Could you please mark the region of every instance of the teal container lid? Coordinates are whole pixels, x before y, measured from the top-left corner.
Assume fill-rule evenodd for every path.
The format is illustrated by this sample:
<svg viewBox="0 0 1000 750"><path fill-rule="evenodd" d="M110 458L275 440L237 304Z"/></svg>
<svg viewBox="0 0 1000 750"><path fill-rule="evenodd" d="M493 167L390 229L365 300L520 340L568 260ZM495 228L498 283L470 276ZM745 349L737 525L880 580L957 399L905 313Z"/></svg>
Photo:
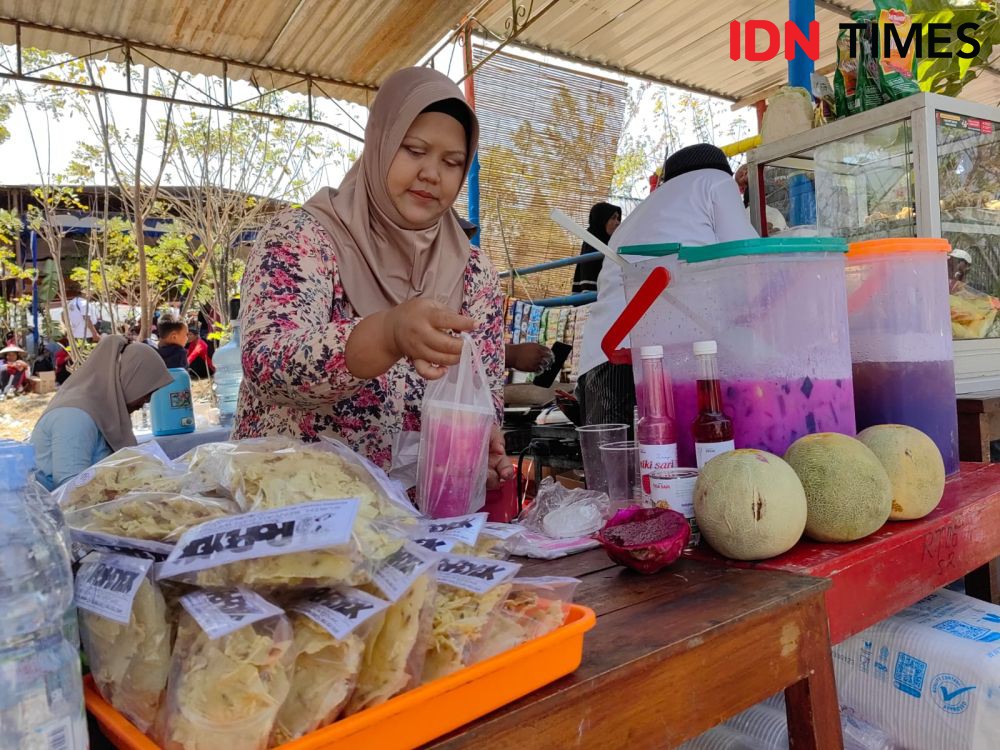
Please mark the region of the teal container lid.
<svg viewBox="0 0 1000 750"><path fill-rule="evenodd" d="M774 238L757 238L700 246L683 246L680 251L680 260L689 263L697 263L728 258L744 256L769 255L801 253L847 253L847 242L839 238L822 238L816 237L786 238L776 237Z"/></svg>
<svg viewBox="0 0 1000 750"><path fill-rule="evenodd" d="M618 255L642 256L647 257L663 257L678 254L682 247L680 243L653 243L651 244L643 244L624 246L618 249Z"/></svg>

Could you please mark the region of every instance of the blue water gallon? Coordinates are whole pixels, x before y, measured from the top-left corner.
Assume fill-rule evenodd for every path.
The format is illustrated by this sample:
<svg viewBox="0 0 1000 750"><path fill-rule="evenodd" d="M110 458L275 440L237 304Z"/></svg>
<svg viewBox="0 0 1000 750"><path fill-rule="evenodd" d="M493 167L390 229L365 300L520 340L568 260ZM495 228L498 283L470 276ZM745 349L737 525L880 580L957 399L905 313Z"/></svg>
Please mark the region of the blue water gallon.
<svg viewBox="0 0 1000 750"><path fill-rule="evenodd" d="M151 399L150 408L152 430L153 436L162 436L189 433L195 431L195 425L190 378L186 368L169 368L169 372L173 378L173 382L154 392Z"/></svg>

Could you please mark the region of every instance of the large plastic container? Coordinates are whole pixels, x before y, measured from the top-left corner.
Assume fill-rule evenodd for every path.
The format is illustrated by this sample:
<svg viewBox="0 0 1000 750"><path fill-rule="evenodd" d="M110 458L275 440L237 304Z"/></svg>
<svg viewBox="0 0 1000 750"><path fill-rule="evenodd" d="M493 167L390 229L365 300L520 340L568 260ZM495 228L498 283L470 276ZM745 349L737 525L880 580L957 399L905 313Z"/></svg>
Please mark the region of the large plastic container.
<svg viewBox="0 0 1000 750"><path fill-rule="evenodd" d="M847 288L857 425L859 430L878 424L906 424L930 435L942 453L947 473L952 474L959 470L957 414L947 271L948 241L943 239L913 238L875 240L851 244L847 259Z"/></svg>
<svg viewBox="0 0 1000 750"><path fill-rule="evenodd" d="M173 379L173 382L155 391L151 398L150 409L153 436L163 436L189 433L195 431L195 426L190 377L186 369L171 367L168 371Z"/></svg>
<svg viewBox="0 0 1000 750"><path fill-rule="evenodd" d="M695 452L691 426L697 415L697 367L692 348L695 341L716 340L723 400L734 424L736 448L758 448L781 456L790 444L803 435L818 432L856 433L845 281L844 241L833 238L765 238L683 248L678 257L654 258L625 269L624 280L628 306L603 342L612 361L623 361L623 352L614 350L628 333L636 365L640 346L661 344L673 383L680 466L695 466ZM641 368L635 367L637 393L642 393Z"/></svg>

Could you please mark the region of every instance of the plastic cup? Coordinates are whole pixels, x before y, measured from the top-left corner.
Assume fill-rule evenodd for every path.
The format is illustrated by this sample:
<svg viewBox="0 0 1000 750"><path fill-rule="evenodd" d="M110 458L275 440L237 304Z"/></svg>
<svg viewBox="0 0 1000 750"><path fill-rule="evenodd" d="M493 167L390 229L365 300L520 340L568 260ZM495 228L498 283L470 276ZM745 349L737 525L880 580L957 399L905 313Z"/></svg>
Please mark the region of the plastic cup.
<svg viewBox="0 0 1000 750"><path fill-rule="evenodd" d="M587 489L604 493L609 492L600 447L607 444L627 440L628 426L624 424L598 424L578 427L577 431L580 443L584 467L584 477Z"/></svg>
<svg viewBox="0 0 1000 750"><path fill-rule="evenodd" d="M639 447L637 441L620 441L600 446L610 501L610 509L612 513L629 506L642 504L641 476L638 463Z"/></svg>

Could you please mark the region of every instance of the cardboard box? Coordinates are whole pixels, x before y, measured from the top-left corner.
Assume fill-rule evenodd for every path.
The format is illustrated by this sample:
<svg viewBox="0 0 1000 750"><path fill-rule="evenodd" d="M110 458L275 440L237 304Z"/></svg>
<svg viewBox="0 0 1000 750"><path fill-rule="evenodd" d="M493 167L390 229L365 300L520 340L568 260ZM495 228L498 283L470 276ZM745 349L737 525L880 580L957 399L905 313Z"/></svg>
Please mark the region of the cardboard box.
<svg viewBox="0 0 1000 750"><path fill-rule="evenodd" d="M1000 745L1000 607L943 588L919 602L833 648L833 653L840 703L856 710L861 717L885 730L901 746L913 750L996 750Z"/></svg>
<svg viewBox="0 0 1000 750"><path fill-rule="evenodd" d="M37 394L47 394L55 391L56 387L55 372L43 372L28 378L28 388L33 392Z"/></svg>

